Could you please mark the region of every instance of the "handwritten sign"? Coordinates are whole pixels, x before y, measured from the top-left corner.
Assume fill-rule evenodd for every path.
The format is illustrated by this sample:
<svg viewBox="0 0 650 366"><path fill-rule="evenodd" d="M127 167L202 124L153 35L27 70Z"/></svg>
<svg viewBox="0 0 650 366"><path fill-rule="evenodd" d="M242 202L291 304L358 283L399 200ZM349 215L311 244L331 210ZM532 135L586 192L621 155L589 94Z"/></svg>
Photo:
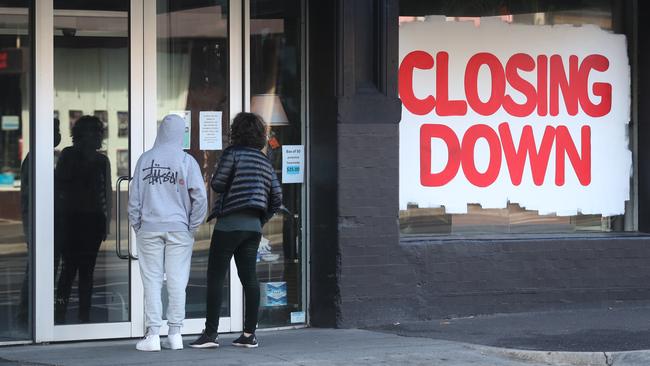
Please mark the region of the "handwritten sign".
<svg viewBox="0 0 650 366"><path fill-rule="evenodd" d="M505 208L508 202L516 202L527 209L560 215L591 214L614 215L623 214L628 200L632 162L628 142L628 122L630 118L630 70L625 37L602 30L595 26L550 26L507 24L500 21L484 22L477 28L470 22L448 22L442 17L432 17L425 20L402 25L400 31L399 93L403 106L400 128L400 208L416 203L420 207L445 207L447 213L466 213L468 203L479 203L484 208Z"/></svg>

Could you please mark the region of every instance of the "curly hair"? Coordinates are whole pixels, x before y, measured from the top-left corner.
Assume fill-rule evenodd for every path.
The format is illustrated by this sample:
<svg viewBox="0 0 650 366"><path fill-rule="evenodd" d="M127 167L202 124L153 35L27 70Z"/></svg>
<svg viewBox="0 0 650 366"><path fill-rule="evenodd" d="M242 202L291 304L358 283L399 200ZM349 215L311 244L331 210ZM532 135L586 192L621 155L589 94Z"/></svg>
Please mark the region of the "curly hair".
<svg viewBox="0 0 650 366"><path fill-rule="evenodd" d="M71 133L73 144L77 144L86 138L89 137L95 138L101 144L104 134L104 125L98 117L86 115L79 118L74 124L72 128Z"/></svg>
<svg viewBox="0 0 650 366"><path fill-rule="evenodd" d="M231 126L231 135L230 139L232 145L238 145L255 148L260 150L265 147L267 142L266 135L266 125L261 117L253 113L241 112L236 115Z"/></svg>

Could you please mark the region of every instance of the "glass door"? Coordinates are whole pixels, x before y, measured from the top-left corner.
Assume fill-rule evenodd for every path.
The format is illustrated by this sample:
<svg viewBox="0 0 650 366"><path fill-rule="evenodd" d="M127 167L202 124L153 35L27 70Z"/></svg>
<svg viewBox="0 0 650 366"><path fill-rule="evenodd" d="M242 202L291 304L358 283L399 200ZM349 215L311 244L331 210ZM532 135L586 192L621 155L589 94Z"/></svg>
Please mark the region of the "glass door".
<svg viewBox="0 0 650 366"><path fill-rule="evenodd" d="M302 145L304 134L304 101L303 90L301 10L295 12L276 4L281 13L267 13L247 1L201 0L188 2L168 0L123 0L92 2L65 0L41 0L35 4L35 118L34 172L38 172L34 189L35 296L35 341L40 342L90 339L139 337L144 334L144 304L135 237L127 218L128 182L140 154L154 145L159 120L172 112L186 119L185 150L197 160L204 176L210 207L215 200L208 183L222 152L229 144L229 123L236 113L248 109L264 114L269 112L257 102L270 100L282 109L280 121L269 116L271 141L267 151L282 176L281 146ZM283 214L278 215L265 231L258 269L264 292L261 327L295 326L305 322L305 307L302 217L304 209L304 185L288 179L283 189L288 200ZM202 225L196 238L187 293L185 334L199 333L204 328L207 258L214 221ZM243 293L232 261L219 332L235 332L243 329Z"/></svg>
<svg viewBox="0 0 650 366"><path fill-rule="evenodd" d="M142 30L142 5L140 1L116 0L109 2L82 2L70 0L46 0L35 3L35 45L35 81L37 88L35 109L36 141L40 143L35 152L35 219L36 271L35 341L52 341L133 337L143 333L142 294L136 256L130 245L130 230L126 216L127 186L131 170L143 149L142 87L143 83Z"/></svg>
<svg viewBox="0 0 650 366"><path fill-rule="evenodd" d="M247 109L261 116L269 126L269 138L266 151L282 184L284 209L264 226L263 237L264 245L260 246L257 270L262 295L259 322L259 328L272 328L302 325L306 323L306 273L304 232L306 205L306 180L305 164L306 150L305 125L306 117L304 91L305 72L304 67L304 31L303 12L304 2L300 0L248 0L245 6L248 11L247 55L249 60L248 69Z"/></svg>
<svg viewBox="0 0 650 366"><path fill-rule="evenodd" d="M0 1L0 86L0 166L0 235L0 343L4 344L28 341L31 339L32 320L30 316L32 305L31 277L33 272L30 262L33 252L30 238L31 228L29 217L31 212L30 176L32 156L30 152L30 104L31 95L29 77L31 71L29 62L23 62L31 56L30 14L32 1Z"/></svg>
<svg viewBox="0 0 650 366"><path fill-rule="evenodd" d="M129 57L129 17L131 5L129 0L81 3L77 1L55 0L53 4L53 34L54 102L53 117L58 123L61 140L54 148L53 209L54 213L53 254L54 338L60 340L77 337L81 328L86 338L99 338L132 335L131 320L132 301L129 253L121 248L120 235L129 231L124 209L127 196L125 181L130 175L130 163L139 153L131 149L131 140L141 138L141 128L133 123L139 119L131 119L130 98L135 96L131 94L130 86L131 65Z"/></svg>
<svg viewBox="0 0 650 366"><path fill-rule="evenodd" d="M241 2L224 0L200 0L189 2L169 0L145 1L145 17L154 16L155 21L145 23L145 49L146 78L145 91L147 107L145 133L147 147L153 144L157 124L168 114L178 114L186 120L185 151L195 158L201 169L208 194L209 209L216 199L208 184L222 151L228 146L228 129L231 118L242 109L242 29L241 25L242 11ZM202 224L196 236L186 300L186 319L183 333L200 333L204 326L208 254L214 221ZM242 329L242 289L237 277L229 275L225 285L219 332L237 331ZM230 274L236 273L233 260ZM168 304L163 300L164 309Z"/></svg>
<svg viewBox="0 0 650 366"><path fill-rule="evenodd" d="M129 0L119 0L101 5L79 6L77 1L54 1L54 120L59 122L61 141L54 148L54 259L55 325L129 322L129 263L121 260L115 255L118 215L116 203L125 199L126 191L120 191L118 176L129 176L129 141L130 137L129 114L129 38L128 30Z"/></svg>
<svg viewBox="0 0 650 366"><path fill-rule="evenodd" d="M37 164L46 176L37 189L37 205L45 214L37 220L50 224L38 229L37 241L42 248L37 255L37 292L41 293L35 316L45 321L37 323L36 341L57 341L141 336L144 332L144 299L138 264L137 244L127 218L128 182L140 153L154 145L158 122L168 113L177 113L186 118L188 125L186 150L199 162L207 185L222 147L210 145L207 149L200 140L201 121L208 116L217 122L218 130L227 131L230 112L242 110L241 90L232 92L230 85L242 85L240 69L229 67L232 57L241 57L241 48L230 53L229 34L231 11L241 15L241 7L232 7L225 1L200 1L184 6L182 2L153 0L138 1L86 2L56 0L39 2L37 8L37 43L42 45L37 55L54 62L36 63L44 75L37 74L37 84L52 83L51 93L44 93L37 106L37 118L53 120L36 139L44 141L49 134L62 136L49 153L38 150ZM207 257L212 226L206 223L197 234L187 299L187 317L183 330L186 334L199 333L204 325ZM219 332L241 330L241 287L237 281L226 288L229 300L224 305ZM231 94L239 95L233 102Z"/></svg>

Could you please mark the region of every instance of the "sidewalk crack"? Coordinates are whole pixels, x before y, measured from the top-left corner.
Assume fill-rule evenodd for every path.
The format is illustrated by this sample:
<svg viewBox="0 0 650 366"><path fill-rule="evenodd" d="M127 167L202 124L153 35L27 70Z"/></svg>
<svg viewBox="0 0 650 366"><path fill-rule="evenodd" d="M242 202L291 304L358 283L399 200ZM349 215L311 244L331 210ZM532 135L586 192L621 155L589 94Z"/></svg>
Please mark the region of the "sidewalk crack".
<svg viewBox="0 0 650 366"><path fill-rule="evenodd" d="M612 366L614 365L614 361L607 352L603 352L603 354L605 358L605 362L606 366Z"/></svg>

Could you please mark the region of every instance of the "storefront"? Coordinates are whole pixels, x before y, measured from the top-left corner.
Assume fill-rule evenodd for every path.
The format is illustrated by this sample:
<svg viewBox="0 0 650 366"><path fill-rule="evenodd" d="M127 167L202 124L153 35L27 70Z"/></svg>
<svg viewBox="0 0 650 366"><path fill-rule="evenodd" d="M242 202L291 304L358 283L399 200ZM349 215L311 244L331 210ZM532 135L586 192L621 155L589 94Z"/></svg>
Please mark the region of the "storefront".
<svg viewBox="0 0 650 366"><path fill-rule="evenodd" d="M303 173L306 142L304 5L302 1L155 1L26 1L0 1L0 115L2 119L0 162L0 279L0 343L37 342L91 339L137 337L143 334L143 298L135 240L126 215L129 176L140 154L154 144L157 124L166 113L177 113L185 118L187 127L185 148L198 162L207 183L222 152L229 142L228 124L239 110L258 113L270 124L268 153L282 181L285 211L276 215L264 228L257 269L262 295L259 328L304 326L307 322L305 212L307 175ZM73 144L72 131L75 121L82 115L97 115L105 124L101 152L110 160L110 184L105 184L109 195L106 236L98 248L75 247L72 239L85 229L60 218L59 205L84 205L88 191L61 200L64 169L57 170L57 158L63 149ZM187 299L186 334L199 333L204 324L207 256L213 221L201 226L194 249ZM242 289L232 263L219 332L242 331L243 314ZM282 174L283 160L289 150L303 160L298 177ZM63 256L75 256L76 266L63 264Z"/></svg>
<svg viewBox="0 0 650 366"><path fill-rule="evenodd" d="M286 210L267 225L257 270L266 296L261 311L260 328L301 326L354 327L442 317L564 307L579 303L597 304L650 299L650 216L649 208L650 110L647 66L650 62L646 3L635 1L469 1L365 0L311 1L233 0L84 2L83 1L0 1L0 112L2 116L0 190L0 286L0 335L5 342L36 342L140 336L143 330L143 308L136 247L126 221L127 178L138 156L154 142L157 120L171 111L187 118L187 150L197 159L207 180L227 141L227 124L237 111L257 111L271 124L268 154L282 176ZM79 295L78 282L60 274L61 239L71 228L56 215L57 152L71 144L70 127L83 114L95 114L106 122L103 151L111 162L112 215L107 238L92 257L94 273L90 300ZM202 330L207 247L212 223L205 223L197 240L188 294L186 334ZM228 305L223 310L222 332L242 330L242 291L231 269ZM54 117L58 117L61 140L56 146ZM286 170L289 157L305 166Z"/></svg>
<svg viewBox="0 0 650 366"><path fill-rule="evenodd" d="M310 73L310 111L310 130L330 145L311 144L311 153L332 156L318 169L312 169L310 193L312 208L310 220L339 228L334 232L311 226L311 256L328 260L311 261L311 325L348 327L398 323L404 321L566 307L587 303L597 306L650 298L648 195L648 79L647 4L635 1L432 1L403 0L339 2L336 9L310 2L309 12L340 20L334 24L309 16L310 42L319 44L319 50L310 50L310 67L335 76L335 81ZM329 54L337 55L335 64L326 60Z"/></svg>

